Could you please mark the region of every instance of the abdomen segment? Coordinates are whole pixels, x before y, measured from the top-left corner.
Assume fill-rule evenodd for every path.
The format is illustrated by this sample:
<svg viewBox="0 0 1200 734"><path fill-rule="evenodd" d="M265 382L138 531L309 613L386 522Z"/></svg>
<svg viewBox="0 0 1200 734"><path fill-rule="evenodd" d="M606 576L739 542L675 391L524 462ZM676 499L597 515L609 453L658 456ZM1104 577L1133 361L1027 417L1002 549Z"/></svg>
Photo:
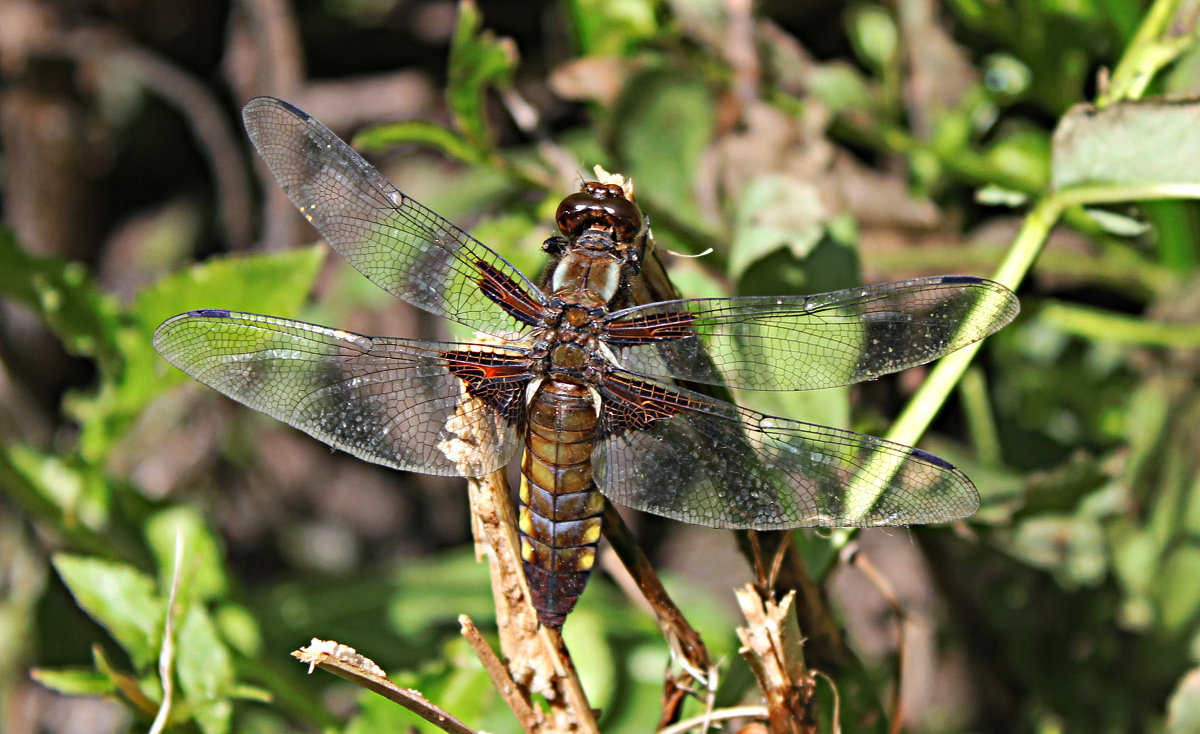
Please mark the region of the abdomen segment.
<svg viewBox="0 0 1200 734"><path fill-rule="evenodd" d="M528 431L522 466L519 525L524 569L539 620L548 627L560 627L585 587L594 562L601 531L603 499L593 483L591 457L597 421L593 392L583 385L547 379L536 391L528 407Z"/></svg>

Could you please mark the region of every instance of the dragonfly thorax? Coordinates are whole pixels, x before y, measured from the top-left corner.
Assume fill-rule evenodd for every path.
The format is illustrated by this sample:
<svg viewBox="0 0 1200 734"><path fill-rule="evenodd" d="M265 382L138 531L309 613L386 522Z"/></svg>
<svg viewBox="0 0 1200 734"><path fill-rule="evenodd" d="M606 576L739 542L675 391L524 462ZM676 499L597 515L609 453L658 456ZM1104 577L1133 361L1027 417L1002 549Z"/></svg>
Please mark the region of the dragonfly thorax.
<svg viewBox="0 0 1200 734"><path fill-rule="evenodd" d="M585 308L593 308L607 305L616 295L621 283L623 265L620 259L613 254L586 249L580 249L565 254L556 265L550 284L552 295Z"/></svg>

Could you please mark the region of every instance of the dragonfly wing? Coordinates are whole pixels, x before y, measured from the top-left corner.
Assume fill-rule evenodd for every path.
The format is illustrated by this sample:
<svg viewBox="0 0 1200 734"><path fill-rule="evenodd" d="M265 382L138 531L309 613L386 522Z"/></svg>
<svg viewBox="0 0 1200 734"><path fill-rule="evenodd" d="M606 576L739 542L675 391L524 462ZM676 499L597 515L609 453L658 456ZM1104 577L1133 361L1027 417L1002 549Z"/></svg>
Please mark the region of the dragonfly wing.
<svg viewBox="0 0 1200 734"><path fill-rule="evenodd" d="M852 527L946 522L968 516L979 508L979 495L966 475L945 461L922 450L848 431L769 416L659 382L615 372L605 384L601 424L601 438L593 455L595 483L610 500L641 510L706 527L771 530L801 527Z"/></svg>
<svg viewBox="0 0 1200 734"><path fill-rule="evenodd" d="M254 409L285 422L334 447L369 461L398 469L443 475L481 476L506 464L518 445L525 383L529 379L524 353L500 347L369 337L301 322L248 313L206 309L182 314L165 321L154 334L154 346L165 359L193 378Z"/></svg>
<svg viewBox="0 0 1200 734"><path fill-rule="evenodd" d="M401 192L361 156L314 118L289 103L268 96L251 100L243 109L244 123L253 144L290 199L342 257L382 289L429 312L446 317L502 339L511 339L525 331L532 313L546 300L538 288L503 258L459 228Z"/></svg>
<svg viewBox="0 0 1200 734"><path fill-rule="evenodd" d="M943 276L867 286L811 296L752 297L669 301L630 308L610 315L604 337L624 369L641 374L746 389L775 390L810 390L851 384L926 363L982 339L1009 323L1020 309L1015 294L996 282L970 276Z"/></svg>

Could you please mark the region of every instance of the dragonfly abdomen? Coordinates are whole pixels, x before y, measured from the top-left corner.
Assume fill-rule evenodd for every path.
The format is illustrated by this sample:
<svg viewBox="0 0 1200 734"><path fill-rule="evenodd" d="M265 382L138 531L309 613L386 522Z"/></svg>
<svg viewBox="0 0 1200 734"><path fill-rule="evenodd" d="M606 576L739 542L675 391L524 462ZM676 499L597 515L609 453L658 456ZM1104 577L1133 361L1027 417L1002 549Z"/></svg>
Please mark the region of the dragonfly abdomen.
<svg viewBox="0 0 1200 734"><path fill-rule="evenodd" d="M537 389L528 407L528 426L520 492L520 514L521 552L534 606L541 623L549 627L560 627L585 587L594 562L601 531L603 499L593 483L591 457L597 421L593 393L583 385L549 379Z"/></svg>

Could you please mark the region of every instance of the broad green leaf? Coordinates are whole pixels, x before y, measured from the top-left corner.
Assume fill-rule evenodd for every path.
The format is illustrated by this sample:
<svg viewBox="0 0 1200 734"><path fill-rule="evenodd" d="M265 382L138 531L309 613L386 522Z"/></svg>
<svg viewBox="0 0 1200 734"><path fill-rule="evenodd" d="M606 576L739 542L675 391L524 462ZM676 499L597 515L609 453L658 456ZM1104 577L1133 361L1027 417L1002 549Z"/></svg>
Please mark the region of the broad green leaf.
<svg viewBox="0 0 1200 734"><path fill-rule="evenodd" d="M644 72L630 79L613 115L615 128L614 143L625 175L635 180L640 199L645 199L650 211L669 212L670 219L686 221L691 227L702 227L712 214L698 210L694 194L694 184L702 153L706 150L713 133L716 111L712 94L704 80L696 73L680 69L659 68Z"/></svg>
<svg viewBox="0 0 1200 734"><path fill-rule="evenodd" d="M574 0L567 4L577 40L579 56L616 56L623 55L642 42L651 39L659 31L655 16L657 3L647 0Z"/></svg>
<svg viewBox="0 0 1200 734"><path fill-rule="evenodd" d="M180 505L156 514L147 521L145 530L147 538L157 561L160 589L168 589L172 587L175 564L176 533L182 534L179 589L181 605L186 606L186 600L209 601L223 596L227 587L218 541L196 508Z"/></svg>
<svg viewBox="0 0 1200 734"><path fill-rule="evenodd" d="M128 565L103 559L61 554L53 556L54 566L80 607L107 630L128 654L138 669L144 669L157 659L162 641L165 607L163 600L158 596L153 579Z"/></svg>
<svg viewBox="0 0 1200 734"><path fill-rule="evenodd" d="M513 72L518 62L516 46L511 39L497 37L491 31L481 31L482 18L478 8L472 0L462 0L459 4L458 20L452 40L449 63L447 101L456 126L471 145L480 150L490 150L494 145L486 118L486 92L491 87L507 88L511 85Z"/></svg>
<svg viewBox="0 0 1200 734"><path fill-rule="evenodd" d="M1020 182L1025 190L1038 191L1043 188L1049 175L1048 164L1050 153L1050 142L1043 131L1030 128L1023 128L1009 131L989 146L982 156L989 166L1006 175L1011 181Z"/></svg>
<svg viewBox="0 0 1200 734"><path fill-rule="evenodd" d="M93 530L100 530L108 524L112 491L107 481L94 466L52 455L43 454L26 445L14 444L7 449L7 457L12 467L39 496L61 513L61 522L67 526L80 526Z"/></svg>
<svg viewBox="0 0 1200 734"><path fill-rule="evenodd" d="M223 308L295 317L306 299L327 252L323 244L278 254L217 258L167 276L138 294L129 312L131 323L116 334L118 348L125 358L124 370L113 381L104 381L95 393L87 396L73 395L66 403L67 412L81 424L80 451L89 460L97 461L103 458L146 403L186 377L160 359L151 344L153 332L162 321L184 311L201 308Z"/></svg>
<svg viewBox="0 0 1200 734"><path fill-rule="evenodd" d="M306 301L316 277L328 253L328 248L321 244L280 253L216 258L167 276L137 295L131 310L131 316L151 334L163 320L184 311L201 308L220 308L278 315L294 315Z"/></svg>
<svg viewBox="0 0 1200 734"><path fill-rule="evenodd" d="M430 561L407 563L398 574L392 587L393 597L388 606L388 620L397 633L406 638L416 638L435 622L457 619L458 614L467 614L483 625L495 616L494 604L487 583L487 575L476 561L473 552L448 552ZM437 584L431 584L429 579L437 579Z"/></svg>
<svg viewBox="0 0 1200 734"><path fill-rule="evenodd" d="M117 690L111 679L102 673L92 669L66 669L34 668L29 675L41 685L66 695L83 696L102 696L115 694Z"/></svg>
<svg viewBox="0 0 1200 734"><path fill-rule="evenodd" d="M378 152L402 145L419 145L436 149L464 163L477 164L486 160L486 151L474 146L457 133L444 127L422 120L406 120L372 127L358 133L353 140L353 146L363 152Z"/></svg>
<svg viewBox="0 0 1200 734"><path fill-rule="evenodd" d="M876 71L895 67L898 44L898 30L890 13L881 6L863 4L851 8L847 15L847 23L849 27L849 37L858 56L871 68Z"/></svg>
<svg viewBox="0 0 1200 734"><path fill-rule="evenodd" d="M1060 582L1068 588L1096 585L1102 581L1106 570L1104 536L1101 527L1091 518L1066 515L1053 515L1048 513L1030 519L1017 525L1011 548L1013 553L1030 565L1052 571Z"/></svg>
<svg viewBox="0 0 1200 734"><path fill-rule="evenodd" d="M821 239L829 214L816 189L805 182L768 174L751 181L738 198L733 237L728 258L728 270L732 278L739 279L750 265L778 249L786 248L798 259L805 259Z"/></svg>
<svg viewBox="0 0 1200 734"><path fill-rule="evenodd" d="M260 654L262 647L262 637L258 621L252 613L243 606L227 603L219 606L215 615L215 622L222 638L226 640L235 651L248 658L252 658Z"/></svg>
<svg viewBox="0 0 1200 734"><path fill-rule="evenodd" d="M1159 572L1155 593L1161 613L1161 625L1167 632L1178 633L1186 630L1188 625L1194 622L1200 612L1200 584L1195 583L1200 576L1200 546L1190 543L1176 548L1167 556Z"/></svg>
<svg viewBox="0 0 1200 734"><path fill-rule="evenodd" d="M1170 734L1194 734L1200 730L1200 669L1192 669L1182 677L1167 703L1167 714L1166 731Z"/></svg>
<svg viewBox="0 0 1200 734"><path fill-rule="evenodd" d="M194 720L206 734L223 734L229 731L232 705L229 699L235 687L234 669L230 652L219 637L213 624L202 604L197 602L189 606L178 627L176 667L181 689L187 702L192 707Z"/></svg>
<svg viewBox="0 0 1200 734"><path fill-rule="evenodd" d="M21 248L14 233L5 227L0 227L0 295L28 308L47 324L62 341L68 351L75 355L97 358L103 371L117 370L119 361L115 335L119 322L116 300L95 289L83 265L54 258L35 257Z"/></svg>
<svg viewBox="0 0 1200 734"><path fill-rule="evenodd" d="M1054 134L1051 186L1055 191L1077 186L1126 188L1138 191L1136 198L1162 198L1168 193L1200 196L1200 168L1194 164L1200 157L1200 104L1192 101L1168 101L1159 99L1139 102L1121 102L1099 109L1086 105L1077 105L1063 118Z"/></svg>

